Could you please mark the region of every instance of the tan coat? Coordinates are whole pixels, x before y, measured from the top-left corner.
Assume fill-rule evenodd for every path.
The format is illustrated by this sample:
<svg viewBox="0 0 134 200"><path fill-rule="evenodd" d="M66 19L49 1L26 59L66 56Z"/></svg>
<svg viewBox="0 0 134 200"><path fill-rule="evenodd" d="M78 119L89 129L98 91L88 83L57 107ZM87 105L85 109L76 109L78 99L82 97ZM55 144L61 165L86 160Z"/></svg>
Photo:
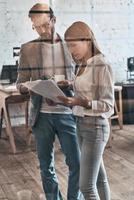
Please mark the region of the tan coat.
<svg viewBox="0 0 134 200"><path fill-rule="evenodd" d="M44 62L43 62L45 58L44 57L42 51L42 47L43 43L41 40L37 39L37 40L32 41L22 45L21 47L19 63L18 75L17 82L17 87L20 88L21 83L31 80L33 81L34 80L41 79L43 74ZM75 65L69 52L65 43L66 42L61 41L62 46L63 50L64 59L65 73L65 78L69 80L73 79L75 69ZM30 117L30 125L33 126L34 126L37 120L40 109L41 104L42 100L42 97L38 95L31 95Z"/></svg>

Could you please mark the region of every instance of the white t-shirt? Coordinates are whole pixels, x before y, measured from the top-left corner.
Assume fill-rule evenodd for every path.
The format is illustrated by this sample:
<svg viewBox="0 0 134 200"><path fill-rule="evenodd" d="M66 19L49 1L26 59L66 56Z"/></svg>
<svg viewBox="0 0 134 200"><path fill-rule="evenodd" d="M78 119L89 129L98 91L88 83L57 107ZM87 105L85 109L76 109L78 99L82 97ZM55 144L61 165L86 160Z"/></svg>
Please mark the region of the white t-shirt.
<svg viewBox="0 0 134 200"><path fill-rule="evenodd" d="M43 74L44 75L48 77L54 77L56 75L65 75L65 70L64 57L62 47L60 42L52 44L43 42L45 43L42 44L42 57L44 65ZM61 105L51 106L50 106L46 103L45 98L43 98L40 112L47 113L51 113L68 114L72 113L72 111L69 107Z"/></svg>

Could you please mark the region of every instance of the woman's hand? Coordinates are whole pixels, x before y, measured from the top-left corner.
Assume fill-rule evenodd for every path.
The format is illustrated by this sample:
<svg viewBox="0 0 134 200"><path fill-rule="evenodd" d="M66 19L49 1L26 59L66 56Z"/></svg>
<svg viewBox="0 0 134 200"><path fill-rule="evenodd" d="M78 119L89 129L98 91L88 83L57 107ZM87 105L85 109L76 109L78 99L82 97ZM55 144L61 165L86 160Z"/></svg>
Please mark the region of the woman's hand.
<svg viewBox="0 0 134 200"><path fill-rule="evenodd" d="M67 97L59 96L57 98L61 101L62 101L64 105L71 106L77 106L75 105L81 106L87 108L91 108L91 106L89 106L89 101L91 104L91 100L90 102L87 98L71 97Z"/></svg>
<svg viewBox="0 0 134 200"><path fill-rule="evenodd" d="M75 97L68 97L58 96L57 98L61 101L62 101L64 105L71 106L79 105L80 103L80 99Z"/></svg>
<svg viewBox="0 0 134 200"><path fill-rule="evenodd" d="M46 101L49 106L56 106L57 104L57 103L50 99L46 98L45 99Z"/></svg>

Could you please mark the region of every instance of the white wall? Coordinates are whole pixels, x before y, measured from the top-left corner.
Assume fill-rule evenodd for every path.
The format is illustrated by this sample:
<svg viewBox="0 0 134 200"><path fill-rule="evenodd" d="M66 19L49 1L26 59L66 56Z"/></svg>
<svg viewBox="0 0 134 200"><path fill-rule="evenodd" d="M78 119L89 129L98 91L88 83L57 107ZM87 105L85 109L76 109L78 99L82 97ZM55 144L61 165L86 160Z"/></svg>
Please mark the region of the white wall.
<svg viewBox="0 0 134 200"><path fill-rule="evenodd" d="M70 23L76 20L82 20L88 23L92 28L104 53L106 54L113 68L115 76L115 81L120 82L126 80L126 74L125 69L127 65L127 57L134 56L134 0L89 0L91 1L83 0L75 0L71 1L55 0L53 4L58 17L58 31L62 30L63 32Z"/></svg>
<svg viewBox="0 0 134 200"><path fill-rule="evenodd" d="M52 6L54 10L57 17L57 31L63 35L64 32L67 26L71 24L73 21L80 20L87 22L92 28L96 36L103 51L107 56L112 66L115 73L115 81L121 81L125 80L126 76L126 72L125 72L127 57L134 56L134 0L52 0L48 0ZM3 64L14 64L15 60L13 59L12 50L12 46L19 46L23 43L33 39L37 36L36 35L31 28L31 23L27 16L29 10L32 5L37 2L45 2L45 0L40 1L34 0L0 0L0 17L1 21L0 32L0 70Z"/></svg>

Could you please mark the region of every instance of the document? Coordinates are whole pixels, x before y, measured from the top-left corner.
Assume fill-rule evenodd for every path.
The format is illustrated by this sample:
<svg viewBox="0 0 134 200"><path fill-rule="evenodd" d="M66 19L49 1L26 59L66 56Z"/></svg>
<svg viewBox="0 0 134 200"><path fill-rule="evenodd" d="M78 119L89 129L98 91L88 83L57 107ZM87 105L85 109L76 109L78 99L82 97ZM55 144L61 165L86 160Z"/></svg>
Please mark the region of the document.
<svg viewBox="0 0 134 200"><path fill-rule="evenodd" d="M30 90L46 98L48 98L54 101L54 102L61 103L61 101L56 97L59 96L64 96L65 98L65 94L63 92L58 86L54 80L50 80L51 79L47 80L41 80L29 81L21 84L26 87Z"/></svg>

